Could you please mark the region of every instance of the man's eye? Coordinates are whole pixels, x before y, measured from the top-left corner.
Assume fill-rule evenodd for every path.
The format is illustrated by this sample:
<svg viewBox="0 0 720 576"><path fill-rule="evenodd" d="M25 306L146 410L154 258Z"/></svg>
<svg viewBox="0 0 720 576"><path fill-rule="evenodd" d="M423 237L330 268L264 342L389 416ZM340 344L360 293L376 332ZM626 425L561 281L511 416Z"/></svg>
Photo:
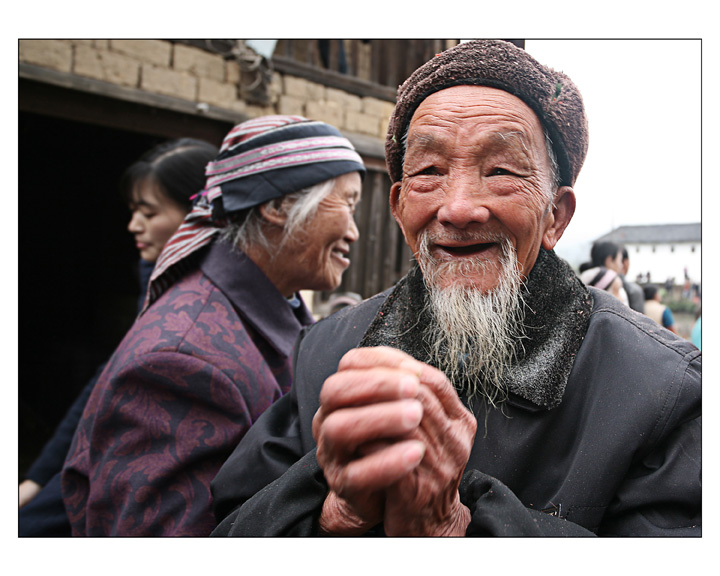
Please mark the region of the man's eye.
<svg viewBox="0 0 720 576"><path fill-rule="evenodd" d="M410 175L412 176L416 176L427 175L432 176L439 175L440 173L436 166L429 166L427 167L422 169Z"/></svg>
<svg viewBox="0 0 720 576"><path fill-rule="evenodd" d="M516 174L504 168L497 167L497 168L492 169L490 174L491 176L516 175Z"/></svg>

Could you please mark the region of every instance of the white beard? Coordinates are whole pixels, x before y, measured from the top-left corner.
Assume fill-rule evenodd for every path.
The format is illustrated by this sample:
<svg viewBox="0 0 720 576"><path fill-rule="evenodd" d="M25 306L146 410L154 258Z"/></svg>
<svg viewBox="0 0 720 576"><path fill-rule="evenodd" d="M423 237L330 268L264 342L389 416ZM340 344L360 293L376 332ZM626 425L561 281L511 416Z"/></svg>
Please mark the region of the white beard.
<svg viewBox="0 0 720 576"><path fill-rule="evenodd" d="M428 338L431 351L431 361L444 372L459 392L466 391L469 400L479 394L486 402L486 407L500 405L508 397L503 375L511 366L522 346L524 313L523 278L518 269L516 253L509 239L501 235L473 237L476 242L497 241L501 247L500 270L496 269L495 263L480 257L458 261L437 261L431 254L429 248L431 240L425 232L421 238L418 259L429 294L434 323ZM486 294L471 285L449 283L449 287L440 287L442 279L470 273L498 274L499 284Z"/></svg>

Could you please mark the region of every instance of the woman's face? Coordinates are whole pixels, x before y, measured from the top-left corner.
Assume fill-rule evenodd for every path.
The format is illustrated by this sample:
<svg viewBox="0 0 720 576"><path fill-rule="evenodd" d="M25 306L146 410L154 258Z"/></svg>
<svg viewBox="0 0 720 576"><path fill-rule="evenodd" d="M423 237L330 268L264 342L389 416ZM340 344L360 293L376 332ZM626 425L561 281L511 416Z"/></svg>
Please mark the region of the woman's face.
<svg viewBox="0 0 720 576"><path fill-rule="evenodd" d="M293 259L298 289L319 290L333 290L339 286L344 272L350 264L348 257L350 245L359 239L359 233L353 217L356 204L359 202L361 193L361 177L356 171L338 177L332 192L320 202L317 212L305 227L307 234L302 236L297 245Z"/></svg>
<svg viewBox="0 0 720 576"><path fill-rule="evenodd" d="M133 200L130 205L132 213L128 226L128 230L134 237L141 258L149 262L156 262L164 246L183 221L187 213L186 209L180 206L165 194L156 183L144 182L137 185L133 191Z"/></svg>

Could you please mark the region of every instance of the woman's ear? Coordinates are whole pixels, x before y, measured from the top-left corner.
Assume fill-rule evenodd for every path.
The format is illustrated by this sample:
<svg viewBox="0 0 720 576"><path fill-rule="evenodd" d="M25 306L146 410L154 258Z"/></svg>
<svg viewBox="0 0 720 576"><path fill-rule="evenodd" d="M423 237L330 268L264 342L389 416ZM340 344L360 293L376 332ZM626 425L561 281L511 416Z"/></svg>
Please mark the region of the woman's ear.
<svg viewBox="0 0 720 576"><path fill-rule="evenodd" d="M556 191L554 201L551 207L550 221L543 235L542 246L547 250L552 250L562 236L574 214L576 205L576 201L573 189L568 186L562 186Z"/></svg>
<svg viewBox="0 0 720 576"><path fill-rule="evenodd" d="M287 220L287 216L284 210L282 201L272 200L260 205L259 208L260 213L265 220L274 225L283 228Z"/></svg>

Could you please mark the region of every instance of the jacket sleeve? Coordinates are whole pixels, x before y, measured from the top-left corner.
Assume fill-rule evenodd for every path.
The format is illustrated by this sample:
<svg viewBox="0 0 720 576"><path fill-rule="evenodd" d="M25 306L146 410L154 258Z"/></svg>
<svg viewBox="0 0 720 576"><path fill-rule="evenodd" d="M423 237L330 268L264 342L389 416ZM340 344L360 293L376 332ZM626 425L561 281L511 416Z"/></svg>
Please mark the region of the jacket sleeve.
<svg viewBox="0 0 720 576"><path fill-rule="evenodd" d="M229 535L228 530L233 523L239 507L267 485L279 478L296 462L302 458L306 451L302 445L298 431L298 417L296 405L295 387L290 392L273 404L254 424L224 464L211 484L214 514L219 524L218 528L213 532L214 536Z"/></svg>
<svg viewBox="0 0 720 576"><path fill-rule="evenodd" d="M663 443L633 466L619 488L607 512L598 534L605 536L667 536L672 537L701 536L701 469L700 452L701 420L697 418L682 425L673 431Z"/></svg>
<svg viewBox="0 0 720 576"><path fill-rule="evenodd" d="M208 536L215 524L211 509L210 482L221 465L251 424L249 402L259 402L257 398L247 398L240 390L255 390L255 382L235 383L221 370L198 358L173 352L154 352L136 358L99 383L89 401L63 470L63 496L74 535L179 536ZM247 379L254 376L248 370Z"/></svg>
<svg viewBox="0 0 720 576"><path fill-rule="evenodd" d="M685 369L671 379L676 383L677 393L666 398L647 447L636 455L606 512L604 520L598 531L598 535L625 536L701 536L702 515L701 416L701 353L697 349L690 353Z"/></svg>
<svg viewBox="0 0 720 576"><path fill-rule="evenodd" d="M317 461L314 449L294 464L280 477L266 486L225 517L212 536L257 537L318 536L318 518L329 489ZM594 536L594 534L576 524L526 508L509 489L496 479L476 471L468 471L463 477L460 488L461 500L471 510L472 519L465 536L498 536L513 537L536 536ZM383 534L382 524L368 531L365 536L378 536Z"/></svg>
<svg viewBox="0 0 720 576"><path fill-rule="evenodd" d="M314 449L288 468L284 474L252 495L223 519L211 536L250 537L318 536L317 522L328 490L323 473L315 457Z"/></svg>
<svg viewBox="0 0 720 576"><path fill-rule="evenodd" d="M461 502L469 508L471 515L471 522L466 531L466 536L524 537L529 536L561 537L565 536L580 537L593 537L593 533L579 525L545 513L525 507L515 494L500 481L476 470L471 470L464 473L459 489Z"/></svg>

